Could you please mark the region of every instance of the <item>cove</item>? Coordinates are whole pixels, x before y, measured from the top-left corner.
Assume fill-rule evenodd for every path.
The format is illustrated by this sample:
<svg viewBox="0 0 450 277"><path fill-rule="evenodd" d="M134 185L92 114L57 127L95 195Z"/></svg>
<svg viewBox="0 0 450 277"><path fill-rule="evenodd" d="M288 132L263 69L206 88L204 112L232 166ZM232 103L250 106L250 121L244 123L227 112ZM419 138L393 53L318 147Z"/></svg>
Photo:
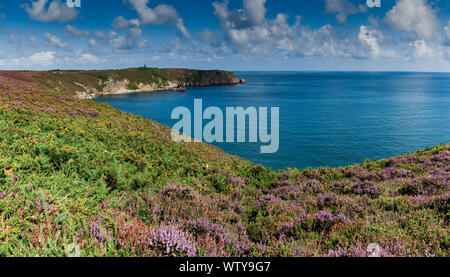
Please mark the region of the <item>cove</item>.
<svg viewBox="0 0 450 277"><path fill-rule="evenodd" d="M174 108L184 106L194 111L194 99L202 99L205 107L215 106L225 111L226 107L279 107L279 151L272 154L260 154L260 145L252 143L212 143L227 152L274 169L293 167L297 168L345 166L362 162L366 159L381 159L404 154L445 142L450 142L450 74L446 73L357 72L237 72L238 77L247 79L246 85L190 88L185 93L173 92L155 92L108 96L94 99L99 102L106 102L119 109L145 117L171 127L178 121L170 118Z"/></svg>

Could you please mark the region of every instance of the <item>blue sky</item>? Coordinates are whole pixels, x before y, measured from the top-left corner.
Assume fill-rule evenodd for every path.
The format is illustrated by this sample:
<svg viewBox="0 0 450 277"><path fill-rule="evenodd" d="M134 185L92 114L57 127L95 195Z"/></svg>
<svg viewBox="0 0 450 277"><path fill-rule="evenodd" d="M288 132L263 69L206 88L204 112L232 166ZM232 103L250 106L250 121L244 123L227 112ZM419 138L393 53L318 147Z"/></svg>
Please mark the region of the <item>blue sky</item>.
<svg viewBox="0 0 450 277"><path fill-rule="evenodd" d="M68 7L65 0L0 0L0 69L59 69L80 68L93 69L135 67L144 65L158 67L184 67L204 69L249 70L354 70L377 71L441 71L450 72L450 0L381 0L381 7L369 8L365 0L180 0L80 0L81 7Z"/></svg>

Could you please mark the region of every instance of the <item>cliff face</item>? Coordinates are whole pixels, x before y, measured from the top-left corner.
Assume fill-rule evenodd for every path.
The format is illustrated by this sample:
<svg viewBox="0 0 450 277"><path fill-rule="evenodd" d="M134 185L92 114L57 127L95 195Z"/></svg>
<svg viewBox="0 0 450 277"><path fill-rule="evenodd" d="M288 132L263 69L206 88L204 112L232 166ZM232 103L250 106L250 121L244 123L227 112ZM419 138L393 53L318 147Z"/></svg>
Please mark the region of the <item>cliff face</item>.
<svg viewBox="0 0 450 277"><path fill-rule="evenodd" d="M215 70L170 69L143 68L134 68L118 70L103 70L81 71L76 70L66 71L59 70L39 72L0 71L0 75L5 75L17 79L27 79L38 82L45 87L69 92L74 94L80 99L92 99L99 95L120 94L153 91L182 89L186 87L195 86L231 85L240 83L234 73L225 71Z"/></svg>
<svg viewBox="0 0 450 277"><path fill-rule="evenodd" d="M192 86L206 86L219 85L238 84L239 81L235 74L231 72L214 70L212 71L188 70L182 69L181 70L175 69L170 69L169 72L169 76L172 76L172 78L176 79L176 82L183 86L187 87Z"/></svg>
<svg viewBox="0 0 450 277"><path fill-rule="evenodd" d="M132 93L139 92L150 92L154 91L175 90L181 87L179 83L172 81L167 80L160 83L150 82L146 82L134 83L133 80L126 79L120 80L116 80L110 76L107 81L101 80L99 81L98 86L91 87L76 83L82 89L75 91L76 96L80 99L91 99L101 95L111 95Z"/></svg>

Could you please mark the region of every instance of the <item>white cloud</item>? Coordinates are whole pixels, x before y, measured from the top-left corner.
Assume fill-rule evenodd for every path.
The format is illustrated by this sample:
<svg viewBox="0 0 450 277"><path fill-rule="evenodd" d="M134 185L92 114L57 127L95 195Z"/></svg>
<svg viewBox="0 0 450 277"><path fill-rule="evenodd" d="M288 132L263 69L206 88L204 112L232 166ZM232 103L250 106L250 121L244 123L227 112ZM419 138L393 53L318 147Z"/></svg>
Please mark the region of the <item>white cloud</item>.
<svg viewBox="0 0 450 277"><path fill-rule="evenodd" d="M17 58L12 61L15 65L23 67L32 67L30 66L46 67L51 65L54 64L56 52L52 52L48 51L50 52L39 52L27 57Z"/></svg>
<svg viewBox="0 0 450 277"><path fill-rule="evenodd" d="M76 27L71 25L67 25L64 29L64 33L67 35L69 35L79 37L86 37L90 35L90 32L85 30L81 30L77 28Z"/></svg>
<svg viewBox="0 0 450 277"><path fill-rule="evenodd" d="M178 13L174 7L163 4L161 4L153 8L149 8L148 5L149 0L127 0L133 7L137 12L139 16L141 24L146 25L162 25L176 27L181 34L186 37L190 37L190 35L184 24L183 20Z"/></svg>
<svg viewBox="0 0 450 277"><path fill-rule="evenodd" d="M247 3L242 10L228 10L228 1L214 3L215 15L225 36L225 40L232 48L236 53L253 55L257 54L275 56L315 56L338 57L361 57L365 55L361 50L360 44L357 39L344 38L340 37L331 25L325 25L317 29L311 29L301 25L301 17L297 16L294 24L290 25L288 22L288 16L284 14L278 14L274 20L265 18L266 10L260 6L266 1L252 0L246 0L243 4ZM215 37L213 41L216 45L220 45ZM248 4L254 1L253 5Z"/></svg>
<svg viewBox="0 0 450 277"><path fill-rule="evenodd" d="M110 45L114 48L121 49L125 47L127 41L125 36L122 36L118 34L115 32L111 32L110 36L111 36L110 40Z"/></svg>
<svg viewBox="0 0 450 277"><path fill-rule="evenodd" d="M45 33L45 36L47 43L49 46L63 49L67 49L69 47L68 43L63 42L57 37L56 36L49 33Z"/></svg>
<svg viewBox="0 0 450 277"><path fill-rule="evenodd" d="M274 50L293 50L294 46L292 42L296 35L300 22L300 17L298 16L295 24L291 26L287 21L288 16L284 14L278 14L276 18L271 20L265 18L266 10L264 6L265 1L259 0L243 0L244 10L228 10L228 0L221 3L217 2L213 3L215 11L215 15L224 34L227 42L234 48L256 54L269 53ZM216 36L214 44L218 44Z"/></svg>
<svg viewBox="0 0 450 277"><path fill-rule="evenodd" d="M69 8L66 4L61 2L57 0L53 0L48 7L46 7L48 0L40 0L36 1L31 1L31 7L28 3L20 6L25 9L31 19L36 21L47 22L58 22L60 23L73 21L77 18L78 14L77 10L74 8Z"/></svg>
<svg viewBox="0 0 450 277"><path fill-rule="evenodd" d="M137 19L126 20L123 16L116 17L113 23L113 26L115 29L124 30L131 28L137 28L141 25L139 20Z"/></svg>
<svg viewBox="0 0 450 277"><path fill-rule="evenodd" d="M77 50L75 51L76 61L78 63L85 63L83 64L90 63L98 63L102 60L101 59L94 55L89 53L83 53L83 51L81 50Z"/></svg>
<svg viewBox="0 0 450 277"><path fill-rule="evenodd" d="M146 40L142 38L142 30L141 30L137 28L132 28L128 31L128 35L120 35L117 33L113 31L110 32L109 38L109 42L112 47L119 51L135 49L143 48L146 46L147 42Z"/></svg>
<svg viewBox="0 0 450 277"><path fill-rule="evenodd" d="M93 47L97 46L97 42L95 38L91 38L88 40L88 44L91 46L95 46Z"/></svg>
<svg viewBox="0 0 450 277"><path fill-rule="evenodd" d="M367 58L368 56L366 52L364 52L358 39L353 37L341 37L339 34L331 25L327 24L317 29L302 28L300 35L295 41L297 55L304 56L328 57L333 58Z"/></svg>
<svg viewBox="0 0 450 277"><path fill-rule="evenodd" d="M246 11L248 18L249 22L254 25L258 25L262 23L265 19L267 9L265 8L265 4L266 0L244 0L243 2L244 10Z"/></svg>
<svg viewBox="0 0 450 277"><path fill-rule="evenodd" d="M109 37L104 33L100 31L96 30L94 32L94 37L98 39L103 40L107 39Z"/></svg>
<svg viewBox="0 0 450 277"><path fill-rule="evenodd" d="M326 0L325 5L325 13L332 14L337 14L336 16L336 20L341 24L346 22L347 21L347 17L350 15L356 14L360 12L365 12L367 11L367 7L368 6L360 4L358 8L355 7L353 3L348 0Z"/></svg>
<svg viewBox="0 0 450 277"><path fill-rule="evenodd" d="M79 59L80 62L85 63L97 63L101 60L99 58L93 55L88 53L84 53L84 55L83 53Z"/></svg>
<svg viewBox="0 0 450 277"><path fill-rule="evenodd" d="M221 37L218 33L210 31L209 29L205 29L205 30L199 33L200 37L204 43L214 47L218 47L222 45L223 42L222 41Z"/></svg>
<svg viewBox="0 0 450 277"><path fill-rule="evenodd" d="M398 0L395 6L389 11L387 13L384 19L384 23L394 30L412 31L420 38L427 39L431 38L438 25L438 23L435 12L430 5L428 5L426 0Z"/></svg>
<svg viewBox="0 0 450 277"><path fill-rule="evenodd" d="M225 0L224 2L214 2L213 6L215 10L215 15L219 22L223 28L234 29L245 29L257 26L263 24L265 21L266 10L265 5L266 0L243 0L243 4L244 8L239 10L235 10L229 11L228 8L229 1Z"/></svg>
<svg viewBox="0 0 450 277"><path fill-rule="evenodd" d="M411 46L413 50L413 56L417 59L432 59L438 56L439 56L439 54L435 52L432 48L428 46L424 40L418 40L410 44L410 48Z"/></svg>
<svg viewBox="0 0 450 277"><path fill-rule="evenodd" d="M369 27L365 26L360 26L360 32L358 37L360 42L365 45L369 46L371 53L372 56L380 56L382 52L380 46L378 42L378 40L381 36L382 39L382 34L379 32Z"/></svg>
<svg viewBox="0 0 450 277"><path fill-rule="evenodd" d="M395 56L395 52L392 50L383 50L380 45L380 41L384 40L384 36L382 32L374 29L370 27L362 25L360 28L360 32L358 38L363 47L367 47L368 56L375 57L380 57L382 56L387 57L391 57Z"/></svg>
<svg viewBox="0 0 450 277"><path fill-rule="evenodd" d="M337 51L339 51L340 47L337 47L336 43L334 39L335 34L332 26L327 24L315 30L312 30L308 28L303 28L296 42L297 47L296 51L299 55L304 56L326 56L331 54L335 55Z"/></svg>

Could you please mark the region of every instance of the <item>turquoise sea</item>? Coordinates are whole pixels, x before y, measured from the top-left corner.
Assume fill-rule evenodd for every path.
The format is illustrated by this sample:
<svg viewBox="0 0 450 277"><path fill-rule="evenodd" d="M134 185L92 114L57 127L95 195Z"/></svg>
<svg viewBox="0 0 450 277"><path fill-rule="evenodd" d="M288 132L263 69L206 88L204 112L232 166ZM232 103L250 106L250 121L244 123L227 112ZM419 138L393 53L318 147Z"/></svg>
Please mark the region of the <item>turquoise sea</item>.
<svg viewBox="0 0 450 277"><path fill-rule="evenodd" d="M260 154L260 143L215 143L226 152L275 169L290 167L300 168L349 165L362 162L366 159L379 159L403 154L427 147L450 142L450 74L446 73L336 72L236 72L237 76L248 81L246 85L191 88L185 93L175 92L156 92L109 96L97 98L97 102L106 102L121 110L146 117L171 127L178 121L171 119L172 109L181 106L187 107L194 113L193 107L194 99L202 99L204 108L211 106L219 107L225 112L225 107L248 106L279 107L280 113L279 151L274 154Z"/></svg>

